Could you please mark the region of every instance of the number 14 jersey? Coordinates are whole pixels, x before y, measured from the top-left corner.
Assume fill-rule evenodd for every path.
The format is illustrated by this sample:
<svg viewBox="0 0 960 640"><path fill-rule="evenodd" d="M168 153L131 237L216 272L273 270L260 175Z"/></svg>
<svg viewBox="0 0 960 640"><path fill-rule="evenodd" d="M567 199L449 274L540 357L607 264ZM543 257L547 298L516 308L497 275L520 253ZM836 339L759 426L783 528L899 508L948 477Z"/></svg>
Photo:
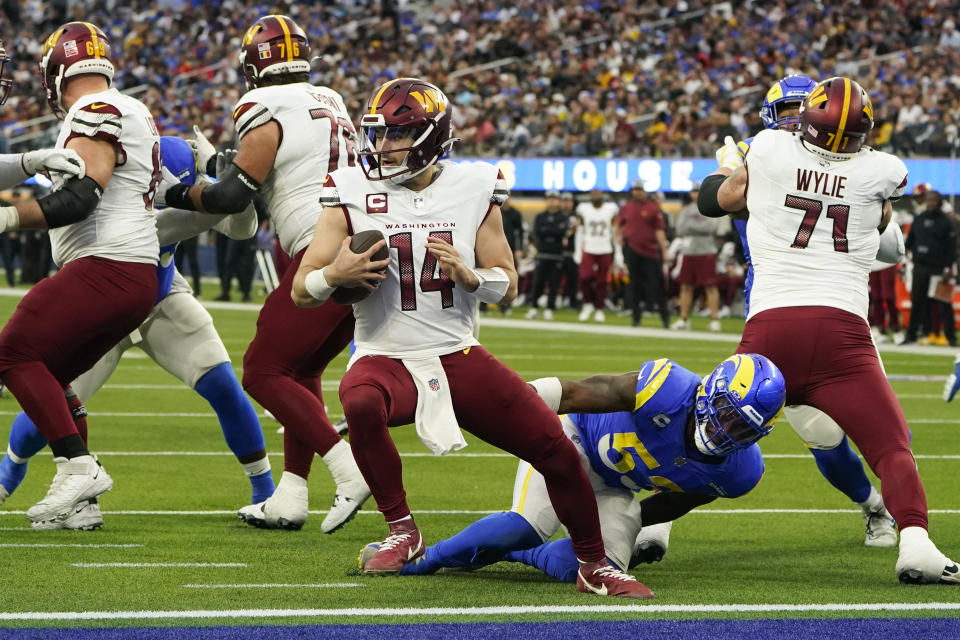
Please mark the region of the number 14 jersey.
<svg viewBox="0 0 960 640"><path fill-rule="evenodd" d="M868 278L879 244L878 226L881 219L883 201L900 197L906 185L907 169L901 160L889 154L865 148L843 161L829 160L808 150L798 134L776 130L763 130L753 139L745 160L748 173L747 206L749 213L747 236L754 274L748 318L770 308L829 305L866 318L868 307Z"/></svg>
<svg viewBox="0 0 960 640"><path fill-rule="evenodd" d="M423 357L447 354L479 343L474 336L476 298L457 286L440 271L438 261L426 251L427 237L435 236L453 244L467 268L475 267L476 233L492 208L506 201L508 191L502 176L495 166L482 162L459 164L442 160L438 165L440 173L430 185L419 192L385 181L369 181L359 167L342 168L328 175L320 202L329 207L342 206L350 234L366 230L380 230L386 238L391 257L387 278L373 294L354 306L356 353L406 357Z"/></svg>

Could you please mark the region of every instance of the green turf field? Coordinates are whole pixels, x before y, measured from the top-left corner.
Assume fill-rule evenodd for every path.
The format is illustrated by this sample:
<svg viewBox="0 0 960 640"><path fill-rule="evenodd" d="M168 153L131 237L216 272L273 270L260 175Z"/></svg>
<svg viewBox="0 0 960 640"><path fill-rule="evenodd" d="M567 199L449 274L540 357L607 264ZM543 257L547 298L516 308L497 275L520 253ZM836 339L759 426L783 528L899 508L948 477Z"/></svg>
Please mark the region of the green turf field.
<svg viewBox="0 0 960 640"><path fill-rule="evenodd" d="M863 547L863 522L858 509L823 480L799 439L784 421L762 444L768 470L757 489L743 499L717 501L677 522L665 561L634 572L658 594L651 606L583 595L527 567L503 563L472 573L447 573L417 578L373 578L357 575L356 556L364 544L381 538L386 530L371 501L354 521L334 535L323 535L318 527L333 494L333 484L319 459L310 480L311 517L301 532L263 531L241 524L233 512L249 500L249 484L223 441L217 421L207 403L136 350L129 353L108 385L88 403L91 447L115 480L114 490L101 498L106 524L99 532L31 531L23 512L44 494L55 469L46 451L31 463L27 480L0 510L0 556L5 574L0 592L0 626L263 624L267 615L270 622L384 622L611 619L647 617L958 616L960 589L948 587L902 587L893 574L896 550ZM534 330L487 324L480 335L485 346L528 379L552 374L570 378L633 370L644 360L667 356L702 375L733 350L739 320L725 321L730 341L639 335L618 318L623 336L556 331L539 322ZM949 405L940 400L942 377L952 368L952 350L923 353L884 352L886 368L911 423L914 449L928 494L932 537L949 556L960 558L960 402ZM509 507L516 460L468 436L469 448L443 458L433 458L419 442L411 426L393 430L404 460L407 495L428 544L449 535L485 514ZM211 312L236 365L254 332L255 312L214 308ZM276 479L282 468L282 444L276 422L262 420ZM343 355L329 368L326 397L332 417L340 417L336 389L346 361ZM9 615L26 612L117 612L109 622L84 620L81 616L35 616L25 620ZM0 399L2 438L19 407L8 393ZM17 299L0 296L0 317L8 317ZM214 612L201 616L134 614L140 612Z"/></svg>

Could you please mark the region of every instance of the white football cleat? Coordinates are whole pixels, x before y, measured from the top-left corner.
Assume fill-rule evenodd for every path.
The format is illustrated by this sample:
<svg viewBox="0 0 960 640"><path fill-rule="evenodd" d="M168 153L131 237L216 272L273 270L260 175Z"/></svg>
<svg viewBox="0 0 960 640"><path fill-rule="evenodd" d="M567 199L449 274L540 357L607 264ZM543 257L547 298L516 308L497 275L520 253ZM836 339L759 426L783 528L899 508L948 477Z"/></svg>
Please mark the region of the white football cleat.
<svg viewBox="0 0 960 640"><path fill-rule="evenodd" d="M595 308L593 304L585 302L578 316L578 321L583 322L588 321Z"/></svg>
<svg viewBox="0 0 960 640"><path fill-rule="evenodd" d="M31 528L37 530L53 530L58 529L90 531L101 528L103 524L103 517L97 499L93 498L79 503L74 506L72 513L63 518L31 523Z"/></svg>
<svg viewBox="0 0 960 640"><path fill-rule="evenodd" d="M554 315L552 310L548 308L544 310L543 317L544 320L550 321L554 319Z"/></svg>
<svg viewBox="0 0 960 640"><path fill-rule="evenodd" d="M929 540L927 532L919 527L908 527L901 532L901 540L899 556L895 568L900 584L951 584L960 585L960 566L942 554L933 542Z"/></svg>
<svg viewBox="0 0 960 640"><path fill-rule="evenodd" d="M338 486L331 508L321 524L321 529L324 533L331 534L338 530L355 517L356 513L360 510L367 499L371 496L371 492L362 479L358 482Z"/></svg>
<svg viewBox="0 0 960 640"><path fill-rule="evenodd" d="M661 561L668 549L670 533L673 521L643 527L636 539L630 563L630 569L639 564L648 564Z"/></svg>
<svg viewBox="0 0 960 640"><path fill-rule="evenodd" d="M246 523L259 528L294 530L300 530L308 517L308 492L306 480L288 472L284 472L273 495L263 502L245 506L238 510L238 517Z"/></svg>
<svg viewBox="0 0 960 640"><path fill-rule="evenodd" d="M675 330L690 330L691 326L688 320L678 319L671 326L670 324L670 329Z"/></svg>
<svg viewBox="0 0 960 640"><path fill-rule="evenodd" d="M722 332L722 325L719 319L712 319L709 324L709 330L712 332Z"/></svg>
<svg viewBox="0 0 960 640"><path fill-rule="evenodd" d="M535 307L531 307L526 313L524 317L527 319L536 319L538 315L538 309Z"/></svg>
<svg viewBox="0 0 960 640"><path fill-rule="evenodd" d="M605 315L603 310L597 309L594 314L594 321L600 323L605 323Z"/></svg>
<svg viewBox="0 0 960 640"><path fill-rule="evenodd" d="M26 515L34 523L66 518L73 514L75 505L79 503L96 497L112 488L113 482L111 478L94 457L89 454L70 459L56 457L54 461L57 465L57 473L45 497L29 509Z"/></svg>
<svg viewBox="0 0 960 640"><path fill-rule="evenodd" d="M863 515L865 522L866 531L864 545L870 547L893 547L897 545L898 539L895 522L885 508L882 507L878 510L871 510L863 507Z"/></svg>

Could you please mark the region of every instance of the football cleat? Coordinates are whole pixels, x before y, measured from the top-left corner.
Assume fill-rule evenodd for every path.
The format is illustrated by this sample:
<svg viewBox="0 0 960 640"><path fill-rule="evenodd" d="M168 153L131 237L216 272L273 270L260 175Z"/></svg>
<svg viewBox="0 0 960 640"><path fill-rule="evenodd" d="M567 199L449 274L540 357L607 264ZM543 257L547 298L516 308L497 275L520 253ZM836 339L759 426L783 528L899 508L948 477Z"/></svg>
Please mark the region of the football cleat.
<svg viewBox="0 0 960 640"><path fill-rule="evenodd" d="M359 554L363 573L376 573L383 574L399 572L403 565L414 561L424 554L425 549L421 535L412 517L408 517L401 521L390 524L389 534L387 538L381 542L375 552L364 560L364 552L366 548ZM378 543L370 543L368 547Z"/></svg>
<svg viewBox="0 0 960 640"><path fill-rule="evenodd" d="M597 309L594 314L594 321L600 323L605 323L605 315L603 310Z"/></svg>
<svg viewBox="0 0 960 640"><path fill-rule="evenodd" d="M336 430L338 434L342 436L347 434L349 429L348 424L346 418L342 418L336 422L332 425Z"/></svg>
<svg viewBox="0 0 960 640"><path fill-rule="evenodd" d="M900 551L895 570L901 584L951 584L960 585L960 567L939 551L932 541L926 537L909 545L905 545L901 539Z"/></svg>
<svg viewBox="0 0 960 640"><path fill-rule="evenodd" d="M583 593L639 599L651 599L655 597L653 591L638 581L631 575L617 569L604 560L597 562L580 564L577 576L577 590Z"/></svg>
<svg viewBox="0 0 960 640"><path fill-rule="evenodd" d="M593 313L595 308L593 304L589 303L584 303L582 308L578 316L578 320L581 322L584 322L590 319L591 314Z"/></svg>
<svg viewBox="0 0 960 640"><path fill-rule="evenodd" d="M70 459L56 457L54 461L57 465L57 473L45 497L29 509L26 515L32 522L41 522L68 517L72 514L75 506L79 503L96 497L112 488L114 482L96 459L89 454Z"/></svg>
<svg viewBox="0 0 960 640"><path fill-rule="evenodd" d="M533 307L527 311L524 317L527 319L536 319L538 315L538 309L535 307Z"/></svg>
<svg viewBox="0 0 960 640"><path fill-rule="evenodd" d="M643 527L636 539L634 549L630 563L630 569L640 564L649 564L661 561L668 549L670 532L673 525L672 521Z"/></svg>
<svg viewBox="0 0 960 640"><path fill-rule="evenodd" d="M71 512L65 516L51 520L31 523L31 528L37 530L51 530L58 529L90 531L101 528L103 524L103 517L97 499L93 498L76 504Z"/></svg>
<svg viewBox="0 0 960 640"><path fill-rule="evenodd" d="M893 547L897 545L898 538L894 520L890 515L885 508L881 507L880 509L875 511L867 509L863 509L863 515L865 522L866 531L864 545L870 547Z"/></svg>
<svg viewBox="0 0 960 640"><path fill-rule="evenodd" d="M321 529L324 533L331 534L338 530L354 518L365 502L372 494L365 484L362 484L362 490L351 497L347 492L339 486L331 507L327 515L321 524Z"/></svg>
<svg viewBox="0 0 960 640"><path fill-rule="evenodd" d="M543 315L543 319L548 321L552 321L554 319L554 315L552 310L548 308L544 310Z"/></svg>
<svg viewBox="0 0 960 640"><path fill-rule="evenodd" d="M262 502L245 506L238 510L238 518L252 526L269 529L300 530L307 519L308 513L308 492L306 487L293 487L279 483L273 496Z"/></svg>

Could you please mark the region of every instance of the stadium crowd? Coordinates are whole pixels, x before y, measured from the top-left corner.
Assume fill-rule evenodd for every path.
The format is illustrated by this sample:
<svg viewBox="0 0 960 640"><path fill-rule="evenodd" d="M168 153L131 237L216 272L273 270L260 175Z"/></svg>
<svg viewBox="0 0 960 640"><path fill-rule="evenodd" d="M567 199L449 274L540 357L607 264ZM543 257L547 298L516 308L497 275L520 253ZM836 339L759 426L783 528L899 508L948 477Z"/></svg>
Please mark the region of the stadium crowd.
<svg viewBox="0 0 960 640"><path fill-rule="evenodd" d="M444 86L456 106L455 125L464 142L460 156L710 156L726 134L739 139L761 128L755 107L767 86L785 74L804 73L816 78L855 73L872 98L877 117L870 144L905 155L950 155L960 117L960 34L953 19L960 6L955 0L922 2L837 1L757 3L680 0L634 3L612 0L536 2L408 2L264 3L247 0L203 2L196 0L61 2L21 1L4 3L2 29L19 90L2 115L5 138L29 143L24 134L49 130L51 121L30 122L47 113L35 66L44 35L66 20L81 19L101 24L113 40L118 61L117 85L124 90L139 87L163 134L184 134L198 121L215 144L231 144L230 110L244 88L236 68L235 52L245 27L269 11L286 12L304 26L315 49L312 82L325 84L345 95L350 113L358 114L369 87L397 76L425 76Z"/></svg>

